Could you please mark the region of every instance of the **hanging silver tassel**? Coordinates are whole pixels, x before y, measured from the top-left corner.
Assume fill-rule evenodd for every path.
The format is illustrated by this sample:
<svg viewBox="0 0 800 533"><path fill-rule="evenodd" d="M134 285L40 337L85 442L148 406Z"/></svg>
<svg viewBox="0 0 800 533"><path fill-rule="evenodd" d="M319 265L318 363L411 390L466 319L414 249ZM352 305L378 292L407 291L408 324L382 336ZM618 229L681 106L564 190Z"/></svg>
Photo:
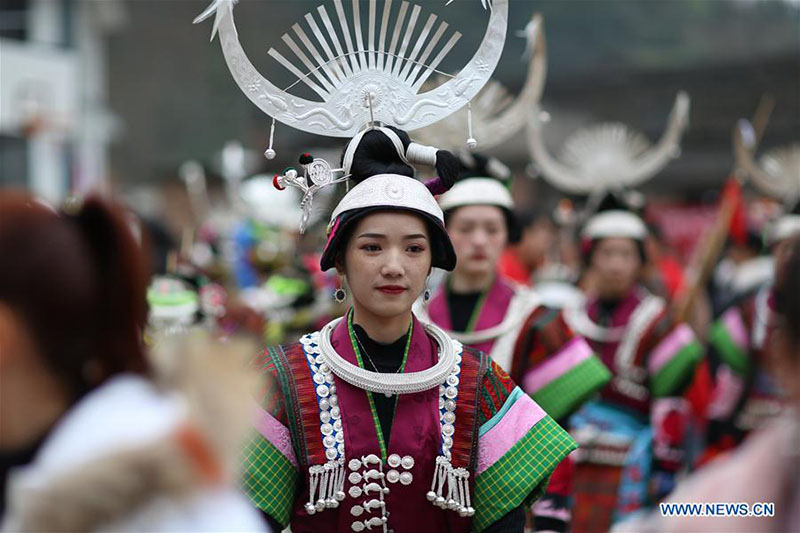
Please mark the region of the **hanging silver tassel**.
<svg viewBox="0 0 800 533"><path fill-rule="evenodd" d="M459 482L458 512L461 517L469 517L473 516L475 511L471 506L470 487L468 479L470 474L468 470L463 468L458 468L455 472Z"/></svg>
<svg viewBox="0 0 800 533"><path fill-rule="evenodd" d="M346 496L344 490L345 478L344 459L340 457L337 461L336 469L337 475L335 487L335 491L333 497L337 501L335 502L340 502L344 500Z"/></svg>
<svg viewBox="0 0 800 533"><path fill-rule="evenodd" d="M473 120L472 115L471 102L469 102L467 107L468 125L468 134L469 136L467 140L467 144L468 148L473 149L477 148L477 141L473 135Z"/></svg>
<svg viewBox="0 0 800 533"><path fill-rule="evenodd" d="M329 463L326 463L326 465L322 467L323 469L321 476L321 481L319 487L318 497L316 502L315 507L318 512L325 510L327 502L326 501L327 492L327 488L331 472L330 470Z"/></svg>
<svg viewBox="0 0 800 533"><path fill-rule="evenodd" d="M462 517L472 517L476 511L471 507L470 487L468 479L470 474L466 468L453 468L450 460L443 456L439 456L436 460L436 464L430 490L425 497L434 505L440 508L455 511Z"/></svg>
<svg viewBox="0 0 800 533"><path fill-rule="evenodd" d="M438 456L436 460L436 465L432 482L431 489L425 497L434 505L443 509L447 508L447 500L444 496L444 489L450 473L452 469L449 459L443 456Z"/></svg>
<svg viewBox="0 0 800 533"><path fill-rule="evenodd" d="M456 491L456 479L455 472L451 465L448 463L449 468L447 475L448 486L447 507L450 510L456 511L458 508L458 503L455 499Z"/></svg>
<svg viewBox="0 0 800 533"><path fill-rule="evenodd" d="M275 128L275 119L273 118L270 129L269 145L267 149L264 153L265 159L271 160L276 157L276 153L273 147L274 136Z"/></svg>
<svg viewBox="0 0 800 533"><path fill-rule="evenodd" d="M310 467L309 468L309 501L304 505L306 512L310 515L317 513L316 504L316 495L321 473L325 469L321 466L315 465Z"/></svg>
<svg viewBox="0 0 800 533"><path fill-rule="evenodd" d="M324 465L314 465L309 468L309 500L304 506L306 511L310 515L332 508L337 508L345 498L344 487L345 480L344 459L339 459L334 461L329 461Z"/></svg>
<svg viewBox="0 0 800 533"><path fill-rule="evenodd" d="M334 508L338 506L338 501L336 501L334 497L335 489L335 485L337 481L338 473L335 463L327 462L325 467L329 472L328 482L325 487L325 492L323 496L326 508Z"/></svg>

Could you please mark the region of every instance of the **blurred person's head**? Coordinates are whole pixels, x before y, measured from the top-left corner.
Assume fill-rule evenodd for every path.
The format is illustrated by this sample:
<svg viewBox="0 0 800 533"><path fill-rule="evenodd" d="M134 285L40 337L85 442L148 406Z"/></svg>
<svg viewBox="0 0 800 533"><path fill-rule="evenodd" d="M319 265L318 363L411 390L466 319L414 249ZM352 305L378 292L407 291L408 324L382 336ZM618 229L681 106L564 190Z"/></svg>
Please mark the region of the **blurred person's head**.
<svg viewBox="0 0 800 533"><path fill-rule="evenodd" d="M600 203L595 214L589 218L582 231L584 257L587 265L591 270L594 290L601 299L611 300L623 298L640 281L646 261L645 240L648 234L646 225L637 213L618 195L609 192Z"/></svg>
<svg viewBox="0 0 800 533"><path fill-rule="evenodd" d="M458 260L454 273L455 276L462 275L470 277L482 277L486 278L492 275L496 269L498 260L508 240L508 234L506 218L501 208L491 205L469 205L453 209L447 216L447 229L454 247Z"/></svg>
<svg viewBox="0 0 800 533"><path fill-rule="evenodd" d="M29 195L18 193L1 193L0 199L0 367L0 448L23 446L46 431L65 410L83 395L116 374L125 372L146 373L148 369L141 342L141 331L146 319L146 271L142 254L128 224L125 212L98 199L89 199L81 206L67 212L57 212Z"/></svg>
<svg viewBox="0 0 800 533"><path fill-rule="evenodd" d="M534 270L541 266L545 261L556 240L556 227L551 217L543 210L532 208L524 211L517 211L517 219L521 228L520 239L516 246L517 256L529 269Z"/></svg>
<svg viewBox="0 0 800 533"><path fill-rule="evenodd" d="M513 211L514 205L509 188L511 173L510 169L495 158L467 152L460 154L460 167L459 179L451 189L439 197L439 204L444 212L446 227L452 241L458 260L453 275L456 278L490 281L494 276L501 253L507 244L519 241L519 226Z"/></svg>
<svg viewBox="0 0 800 533"><path fill-rule="evenodd" d="M800 406L800 237L795 237L782 243L782 253L776 260L776 282L774 288L775 324L771 334L771 348L770 352L774 373L780 381L782 389L796 406Z"/></svg>
<svg viewBox="0 0 800 533"><path fill-rule="evenodd" d="M623 298L639 282L644 264L642 243L629 238L621 237L609 237L596 241L592 246L590 265L593 272L595 290L600 298L610 300Z"/></svg>

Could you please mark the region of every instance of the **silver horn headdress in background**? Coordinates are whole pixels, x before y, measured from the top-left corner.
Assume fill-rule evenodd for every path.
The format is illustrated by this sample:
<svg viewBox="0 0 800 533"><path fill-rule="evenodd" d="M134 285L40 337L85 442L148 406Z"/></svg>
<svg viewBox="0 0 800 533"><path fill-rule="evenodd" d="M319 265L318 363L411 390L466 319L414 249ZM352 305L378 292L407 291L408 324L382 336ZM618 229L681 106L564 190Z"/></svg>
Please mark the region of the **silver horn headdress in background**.
<svg viewBox="0 0 800 533"><path fill-rule="evenodd" d="M768 244L773 244L800 233L800 141L766 151L756 161L755 152L757 144L757 135L754 128L749 121L742 119L738 124L734 134L734 152L737 164L757 188L763 193L780 201L784 207L783 213L771 222L766 235Z"/></svg>
<svg viewBox="0 0 800 533"><path fill-rule="evenodd" d="M541 14L536 13L524 29L518 34L526 39L527 43L525 55L527 59L528 71L524 86L516 97L501 83L493 80L489 81L468 106L466 112L462 110L449 116L443 120L414 132L415 139L426 144L434 144L444 149L455 150L464 148L464 131L466 126L469 131L467 146L471 149L479 146L481 150L489 150L503 144L523 130L529 118L529 111L537 106L546 80L546 46L544 34L544 22Z"/></svg>
<svg viewBox="0 0 800 533"><path fill-rule="evenodd" d="M800 141L766 151L755 161L755 134L749 121L742 119L739 123L734 136L734 152L737 164L743 169L754 185L764 193L785 202L792 202L800 200Z"/></svg>
<svg viewBox="0 0 800 533"><path fill-rule="evenodd" d="M644 135L620 123L605 123L587 127L572 134L564 143L560 157L556 158L547 151L542 135L543 123L540 110L534 110L530 115L528 138L531 156L544 178L562 192L583 195L596 194L604 190L632 188L651 178L680 153L680 140L688 125L690 102L689 96L684 92L678 92L665 131L657 144L652 145Z"/></svg>
<svg viewBox="0 0 800 533"><path fill-rule="evenodd" d="M333 0L337 22L333 21L324 5L305 15L303 23L294 24L291 31L282 36L285 54L277 48L270 48L268 54L294 75L298 80L287 89L280 89L257 71L246 55L239 41L233 17L233 7L237 0L217 0L194 21L200 22L215 14L212 38L219 32L221 46L228 66L237 84L252 102L273 119L303 131L324 136L353 137L366 126L376 122L395 126L407 130L422 128L440 120L466 105L488 81L498 62L504 46L508 20L508 0L481 1L490 10L488 27L478 50L462 70L440 85L420 94L420 89L433 73L440 73L438 67L462 36L434 14L424 16L419 5L387 0L379 10L377 0L370 0L364 10L359 0L353 0L348 10L341 0ZM321 100L309 100L288 91L301 83L318 95Z"/></svg>

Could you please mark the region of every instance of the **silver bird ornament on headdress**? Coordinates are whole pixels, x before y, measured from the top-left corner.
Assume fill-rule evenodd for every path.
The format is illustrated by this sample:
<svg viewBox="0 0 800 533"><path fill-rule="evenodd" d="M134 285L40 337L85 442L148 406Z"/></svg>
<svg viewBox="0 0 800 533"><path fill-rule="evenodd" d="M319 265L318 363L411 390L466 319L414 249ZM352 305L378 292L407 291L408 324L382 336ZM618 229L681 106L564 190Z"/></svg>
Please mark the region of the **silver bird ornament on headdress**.
<svg viewBox="0 0 800 533"><path fill-rule="evenodd" d="M651 145L644 135L620 123L605 123L587 127L572 134L564 143L560 157L554 157L546 149L542 135L544 124L539 108L531 112L528 130L529 150L532 158L544 178L562 192L581 195L598 194L607 190L631 188L641 184L651 178L666 166L669 162L680 154L680 138L688 126L690 103L689 95L682 91L677 94L670 114L666 129L661 138L655 145Z"/></svg>
<svg viewBox="0 0 800 533"><path fill-rule="evenodd" d="M302 194L301 204L302 214L299 233L304 234L306 229L313 206L313 198L315 193L327 186L346 181L347 177L343 169L332 169L327 161L317 158L306 153L301 155L299 161L303 171L303 176L299 175L296 169L290 167L281 175L274 175L273 184L276 189L283 190L288 186L298 188Z"/></svg>

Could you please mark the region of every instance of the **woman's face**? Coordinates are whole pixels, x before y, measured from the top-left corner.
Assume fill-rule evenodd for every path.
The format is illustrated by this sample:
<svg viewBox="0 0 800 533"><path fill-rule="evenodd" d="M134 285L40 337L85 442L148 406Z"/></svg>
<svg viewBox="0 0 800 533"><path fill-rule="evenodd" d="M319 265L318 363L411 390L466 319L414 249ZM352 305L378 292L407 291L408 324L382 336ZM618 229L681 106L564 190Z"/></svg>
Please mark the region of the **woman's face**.
<svg viewBox="0 0 800 533"><path fill-rule="evenodd" d="M591 265L596 277L596 288L601 298L612 299L622 298L630 291L639 278L642 265L639 250L635 241L629 238L612 237L600 240L595 246L592 256Z"/></svg>
<svg viewBox="0 0 800 533"><path fill-rule="evenodd" d="M410 312L413 303L423 291L431 268L432 257L430 240L426 225L419 216L400 212L378 212L365 217L358 222L346 246L343 265L337 265L337 269L346 277L355 305L378 317L390 318Z"/></svg>
<svg viewBox="0 0 800 533"><path fill-rule="evenodd" d="M506 219L501 208L495 206L481 205L458 207L449 218L447 228L458 259L455 274L461 273L474 276L487 274L495 269L498 260L507 242L508 234L506 226Z"/></svg>

